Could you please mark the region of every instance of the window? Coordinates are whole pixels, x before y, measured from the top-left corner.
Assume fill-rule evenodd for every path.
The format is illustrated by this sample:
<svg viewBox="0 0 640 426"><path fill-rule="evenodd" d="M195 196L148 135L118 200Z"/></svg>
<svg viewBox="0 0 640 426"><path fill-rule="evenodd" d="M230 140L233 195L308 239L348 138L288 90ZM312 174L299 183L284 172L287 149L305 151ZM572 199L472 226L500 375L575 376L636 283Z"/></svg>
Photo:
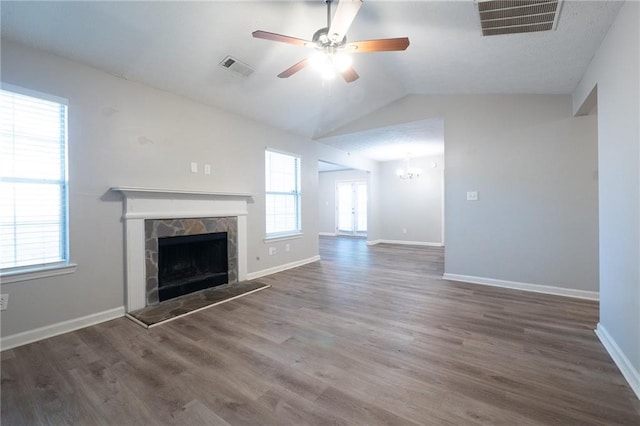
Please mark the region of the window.
<svg viewBox="0 0 640 426"><path fill-rule="evenodd" d="M300 158L292 155L267 150L265 155L266 205L266 236L269 238L299 234L301 230L300 201Z"/></svg>
<svg viewBox="0 0 640 426"><path fill-rule="evenodd" d="M66 138L67 108L66 101L16 88L3 84L0 101L0 269L3 274L68 265Z"/></svg>

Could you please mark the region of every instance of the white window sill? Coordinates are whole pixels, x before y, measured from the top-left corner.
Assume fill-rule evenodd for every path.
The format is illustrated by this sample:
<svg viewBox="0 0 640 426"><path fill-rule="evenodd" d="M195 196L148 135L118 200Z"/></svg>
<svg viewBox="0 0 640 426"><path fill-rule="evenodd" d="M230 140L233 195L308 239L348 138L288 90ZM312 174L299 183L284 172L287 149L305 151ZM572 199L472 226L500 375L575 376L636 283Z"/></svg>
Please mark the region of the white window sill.
<svg viewBox="0 0 640 426"><path fill-rule="evenodd" d="M53 266L28 268L7 272L0 273L0 283L3 284L24 281L50 277L55 276L73 273L78 268L76 264L61 264Z"/></svg>
<svg viewBox="0 0 640 426"><path fill-rule="evenodd" d="M270 237L265 237L264 239L264 243L270 243L275 242L302 238L304 234L302 233L294 233L296 234L282 235Z"/></svg>

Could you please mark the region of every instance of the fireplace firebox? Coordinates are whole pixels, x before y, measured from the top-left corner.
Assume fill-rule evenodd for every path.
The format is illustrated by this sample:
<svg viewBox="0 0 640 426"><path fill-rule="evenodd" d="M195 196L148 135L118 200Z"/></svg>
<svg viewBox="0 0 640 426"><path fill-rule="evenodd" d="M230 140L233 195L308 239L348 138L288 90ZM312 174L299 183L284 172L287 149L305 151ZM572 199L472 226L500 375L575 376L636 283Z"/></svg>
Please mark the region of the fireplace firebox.
<svg viewBox="0 0 640 426"><path fill-rule="evenodd" d="M228 249L227 245L228 241L227 232L218 232L205 234L175 236L158 238L158 300L163 301L200 290L228 283L229 279Z"/></svg>

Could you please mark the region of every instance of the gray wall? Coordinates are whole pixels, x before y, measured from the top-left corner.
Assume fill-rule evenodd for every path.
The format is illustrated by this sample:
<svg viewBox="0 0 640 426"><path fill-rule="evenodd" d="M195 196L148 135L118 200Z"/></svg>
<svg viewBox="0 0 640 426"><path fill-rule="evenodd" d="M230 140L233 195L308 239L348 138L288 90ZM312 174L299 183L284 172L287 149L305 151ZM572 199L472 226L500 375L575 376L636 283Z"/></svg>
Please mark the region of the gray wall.
<svg viewBox="0 0 640 426"><path fill-rule="evenodd" d="M339 130L335 135L434 117L443 117L445 124L445 267L446 273L589 291L598 291L598 251L596 118L592 116L574 118L572 112L571 96L565 95L512 95L438 96L414 95L402 99ZM478 191L480 199L476 202L466 201L466 191Z"/></svg>
<svg viewBox="0 0 640 426"><path fill-rule="evenodd" d="M607 334L619 350L618 364L630 363L626 372L630 382L634 383L636 392L640 398L640 177L640 92L639 39L640 5L636 2L626 2L574 93L574 110L579 111L597 84L598 143L600 180L599 184L600 234L600 321L598 329Z"/></svg>
<svg viewBox="0 0 640 426"><path fill-rule="evenodd" d="M335 234L337 225L336 220L336 199L335 187L337 181L355 180L366 181L368 185L368 192L370 193L369 177L370 173L359 170L344 170L340 171L323 172L319 173L319 187L318 191L319 199L319 233ZM377 213L371 212L368 207L368 215Z"/></svg>
<svg viewBox="0 0 640 426"><path fill-rule="evenodd" d="M400 168L404 168L406 164L404 160L384 162L380 164L380 185L379 194L382 201L380 206L379 215L381 223L381 239L391 241L424 243L438 245L443 243L443 203L444 155L413 158L410 161L410 167L423 169L419 179L407 180L400 179L395 172ZM431 167L433 162L437 164L436 168Z"/></svg>
<svg viewBox="0 0 640 426"><path fill-rule="evenodd" d="M248 225L248 273L314 257L318 254L318 158L360 169L376 169L375 163L232 114L196 103L184 98L122 79L74 62L2 40L2 81L69 99L70 259L79 266L74 274L2 285L2 292L10 295L9 309L2 312L2 337L122 307L124 302L124 270L122 202L119 196L108 191L111 186L159 187L230 192L247 192L255 194L249 206ZM264 150L266 146L302 155L302 218L303 238L291 240L291 252L286 252L281 246L276 256L268 256L268 246L264 241ZM189 173L190 161L212 164L212 175ZM284 246L282 242L269 245Z"/></svg>

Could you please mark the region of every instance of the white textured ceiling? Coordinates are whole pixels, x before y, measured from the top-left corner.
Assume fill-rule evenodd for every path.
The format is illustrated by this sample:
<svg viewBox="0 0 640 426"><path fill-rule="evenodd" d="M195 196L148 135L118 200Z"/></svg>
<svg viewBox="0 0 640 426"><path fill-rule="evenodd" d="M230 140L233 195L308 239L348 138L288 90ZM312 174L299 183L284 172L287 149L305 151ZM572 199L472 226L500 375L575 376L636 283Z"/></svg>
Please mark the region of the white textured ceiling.
<svg viewBox="0 0 640 426"><path fill-rule="evenodd" d="M276 78L277 74L307 56L308 50L301 47L251 38L251 32L258 29L309 39L316 30L325 26L326 12L324 0L309 1L109 2L61 2L1 1L2 37L40 48L111 73L237 113L307 137L318 138L345 124L409 94L460 94L511 93L568 94L574 89L622 4L615 1L565 1L556 31L488 37L482 37L476 6L472 0L444 1L365 1L347 36L349 41L408 36L412 42L406 52L383 52L354 55L354 66L361 78L349 85L339 79L324 88L318 75L308 68L287 79ZM244 78L221 68L217 64L227 55L231 55L257 69L250 77Z"/></svg>
<svg viewBox="0 0 640 426"><path fill-rule="evenodd" d="M435 117L429 119L411 122L393 126L375 128L360 132L344 134L337 136L318 139L318 142L333 146L342 150L355 153L377 161L386 161L432 155L439 155L444 153L444 119Z"/></svg>

